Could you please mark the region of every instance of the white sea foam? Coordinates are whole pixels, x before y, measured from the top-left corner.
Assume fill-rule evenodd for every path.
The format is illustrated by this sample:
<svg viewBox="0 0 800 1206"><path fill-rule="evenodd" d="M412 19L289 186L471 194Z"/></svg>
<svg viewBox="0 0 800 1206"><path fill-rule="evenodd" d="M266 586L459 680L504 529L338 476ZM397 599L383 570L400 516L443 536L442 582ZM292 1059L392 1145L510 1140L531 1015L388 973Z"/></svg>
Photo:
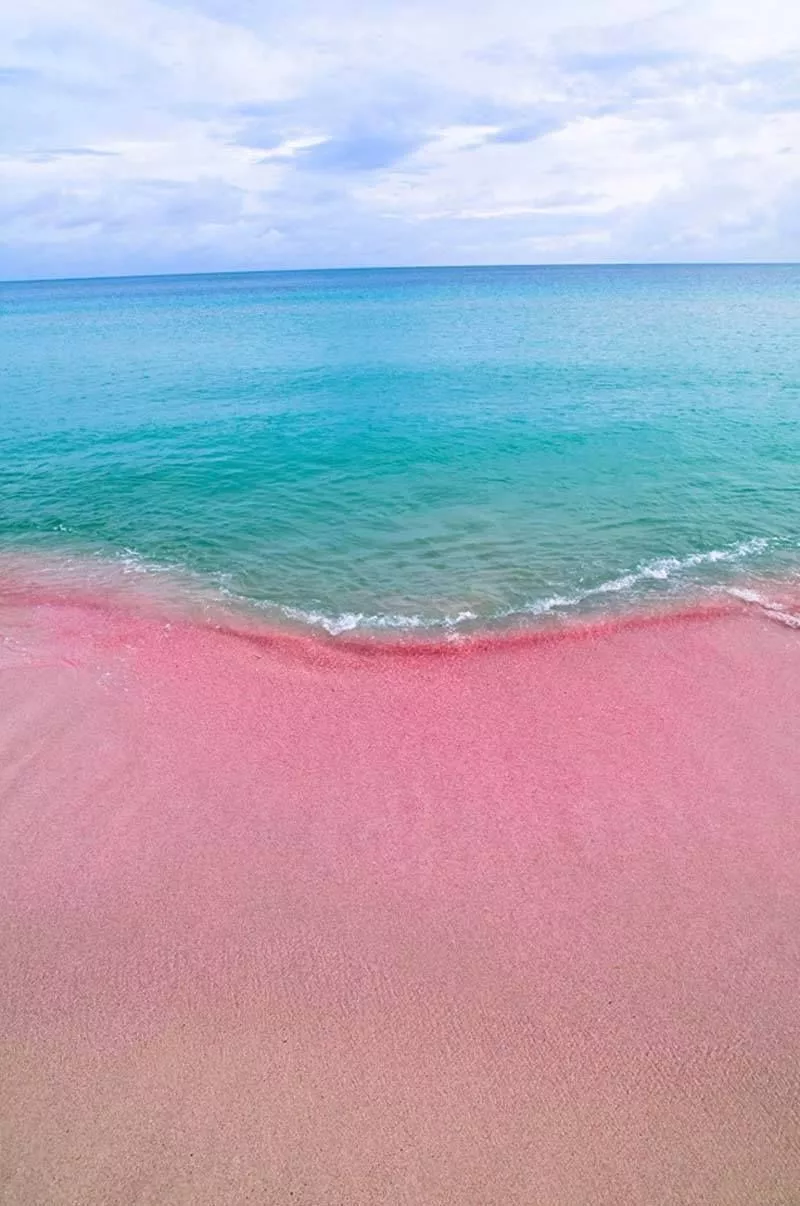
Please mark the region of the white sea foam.
<svg viewBox="0 0 800 1206"><path fill-rule="evenodd" d="M778 601L772 600L754 590L743 588L729 588L728 593L742 601L757 607L768 617L790 628L800 629L800 616L792 612L788 608Z"/></svg>
<svg viewBox="0 0 800 1206"><path fill-rule="evenodd" d="M274 601L245 599L231 588L230 575L219 575L214 583L219 593L234 603L244 603L301 625L323 630L333 636L357 632L397 631L402 632L430 631L452 636L481 620L487 623L512 622L517 619L569 612L604 596L634 594L637 587L651 583L681 582L697 568L719 564L735 564L767 553L773 544L767 538L757 537L727 547L692 553L682 558L667 556L643 562L628 572L569 594L558 593L533 600L527 604L482 615L468 608L444 614L392 613L349 611L335 613L284 605ZM134 550L125 549L125 567L136 574L147 566ZM782 622L794 625L796 618L774 608ZM162 567L172 571L177 567Z"/></svg>
<svg viewBox="0 0 800 1206"><path fill-rule="evenodd" d="M432 632L452 639L480 624L511 624L535 617L567 615L602 599L637 597L637 587L647 590L648 584L669 590L671 584L680 589L701 584L702 577L693 577L693 571L716 565L734 565L784 546L785 542L758 537L723 548L693 553L681 558L670 556L645 561L623 574L577 590L540 597L505 609L484 610L467 607L445 611L372 612L349 610L338 613L287 605L270 599L253 599L236 590L234 577L231 573L199 574L178 564L150 561L132 547L124 547L114 557L65 555L55 560L35 558L38 568L32 577L52 581L90 581L109 587L129 585L135 594L158 582L157 595L180 606L180 600L190 599L194 605L211 614L221 606L253 610L300 626L324 631L333 636L362 632ZM778 621L792 627L800 627L800 617L754 591L730 586L729 593L760 608ZM725 584L715 581L715 589Z"/></svg>
<svg viewBox="0 0 800 1206"><path fill-rule="evenodd" d="M651 582L667 582L680 579L698 567L723 563L733 564L766 553L772 544L767 538L758 537L723 548L690 554L683 558L670 556L643 562L629 572L570 594L556 594L536 599L524 605L495 612L481 617L475 611L467 609L441 616L352 612L333 614L265 603L267 609L278 612L293 621L320 628L335 636L349 632L392 630L408 631L421 630L438 631L453 634L480 619L486 622L509 622L517 618L541 616L572 610L593 599L609 595L633 594L637 586Z"/></svg>
<svg viewBox="0 0 800 1206"><path fill-rule="evenodd" d="M564 609L574 608L595 597L634 591L637 586L651 581L664 582L683 576L693 568L719 563L735 563L764 553L770 548L770 542L765 538L754 538L723 549L690 554L683 558L665 557L641 563L634 570L569 595L557 595L535 600L520 610L524 614L541 615ZM504 614L509 616L514 614L510 611Z"/></svg>
<svg viewBox="0 0 800 1206"><path fill-rule="evenodd" d="M368 614L364 613L346 612L337 615L268 603L262 606L278 611L290 620L323 629L334 636L354 631L394 630L409 631L423 629L454 630L459 626L478 619L477 613L469 610L463 610L455 614L438 617L424 617L417 614L387 613Z"/></svg>

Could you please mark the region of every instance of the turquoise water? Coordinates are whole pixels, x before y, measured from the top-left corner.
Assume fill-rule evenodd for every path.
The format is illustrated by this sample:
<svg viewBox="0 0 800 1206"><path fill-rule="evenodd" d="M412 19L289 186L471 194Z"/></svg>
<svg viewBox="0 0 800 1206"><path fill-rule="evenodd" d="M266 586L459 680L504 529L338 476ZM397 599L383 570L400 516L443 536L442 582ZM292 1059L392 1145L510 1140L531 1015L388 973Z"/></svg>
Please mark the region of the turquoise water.
<svg viewBox="0 0 800 1206"><path fill-rule="evenodd" d="M800 555L800 268L791 266L448 269L251 274L0 285L1 405L0 554L33 553L53 566L115 566L122 575L167 574L199 591L328 628L450 626L564 615L713 590L759 575L796 575Z"/></svg>

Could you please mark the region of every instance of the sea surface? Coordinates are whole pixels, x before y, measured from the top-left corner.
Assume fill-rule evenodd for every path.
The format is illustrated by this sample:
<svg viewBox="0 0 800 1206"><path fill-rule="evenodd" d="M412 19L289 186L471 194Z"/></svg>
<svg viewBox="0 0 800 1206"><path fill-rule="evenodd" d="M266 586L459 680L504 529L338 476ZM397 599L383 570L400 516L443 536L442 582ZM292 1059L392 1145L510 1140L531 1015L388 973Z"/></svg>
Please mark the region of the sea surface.
<svg viewBox="0 0 800 1206"><path fill-rule="evenodd" d="M643 266L635 267L523 267L266 273L1 284L0 294L0 566L36 565L39 575L168 584L171 590L329 632L467 631L478 627L541 623L750 589L748 584L797 579L800 571L800 267L796 266Z"/></svg>

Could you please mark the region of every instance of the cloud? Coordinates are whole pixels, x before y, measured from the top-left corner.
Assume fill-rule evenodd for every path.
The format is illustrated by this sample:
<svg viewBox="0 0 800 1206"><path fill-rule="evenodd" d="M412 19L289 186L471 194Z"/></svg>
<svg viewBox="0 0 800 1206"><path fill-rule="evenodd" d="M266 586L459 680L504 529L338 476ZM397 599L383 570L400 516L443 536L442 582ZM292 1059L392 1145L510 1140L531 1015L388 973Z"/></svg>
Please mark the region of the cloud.
<svg viewBox="0 0 800 1206"><path fill-rule="evenodd" d="M619 49L588 52L567 53L560 57L560 66L567 71L600 75L625 76L643 70L653 70L683 62L683 56L675 51L639 48L641 49Z"/></svg>
<svg viewBox="0 0 800 1206"><path fill-rule="evenodd" d="M782 0L699 0L691 6L656 0L565 0L558 6L521 5L518 0L373 0L298 0L292 7L242 0L30 0L0 10L0 42L6 47L0 78L7 100L0 115L0 276L356 264L748 258L800 259L800 229L793 210L800 192L800 10Z"/></svg>
<svg viewBox="0 0 800 1206"><path fill-rule="evenodd" d="M331 171L340 173L374 171L395 165L423 146L426 140L425 136L401 131L366 130L353 130L344 136L331 138L309 147L300 153L299 158L301 166L319 171Z"/></svg>
<svg viewBox="0 0 800 1206"><path fill-rule="evenodd" d="M72 147L70 148L48 148L34 151L22 156L27 162L36 163L49 163L62 158L77 157L103 158L116 156L119 152L106 149L97 149L86 147Z"/></svg>
<svg viewBox="0 0 800 1206"><path fill-rule="evenodd" d="M501 127L488 135L485 141L494 143L517 144L531 142L543 137L563 127L565 123L562 118L544 114L521 123Z"/></svg>

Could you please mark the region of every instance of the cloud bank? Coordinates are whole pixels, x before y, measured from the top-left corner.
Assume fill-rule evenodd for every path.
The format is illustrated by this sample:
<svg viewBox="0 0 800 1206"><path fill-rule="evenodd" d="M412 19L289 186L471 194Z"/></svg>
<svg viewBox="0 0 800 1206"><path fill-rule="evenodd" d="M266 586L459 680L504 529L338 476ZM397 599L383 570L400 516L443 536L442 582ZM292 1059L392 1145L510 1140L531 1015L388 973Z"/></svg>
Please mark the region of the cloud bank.
<svg viewBox="0 0 800 1206"><path fill-rule="evenodd" d="M778 0L700 0L679 4L640 0L566 0L546 7L515 0L300 0L290 7L259 0L28 0L0 11L0 278L394 264L800 259L800 7Z"/></svg>

